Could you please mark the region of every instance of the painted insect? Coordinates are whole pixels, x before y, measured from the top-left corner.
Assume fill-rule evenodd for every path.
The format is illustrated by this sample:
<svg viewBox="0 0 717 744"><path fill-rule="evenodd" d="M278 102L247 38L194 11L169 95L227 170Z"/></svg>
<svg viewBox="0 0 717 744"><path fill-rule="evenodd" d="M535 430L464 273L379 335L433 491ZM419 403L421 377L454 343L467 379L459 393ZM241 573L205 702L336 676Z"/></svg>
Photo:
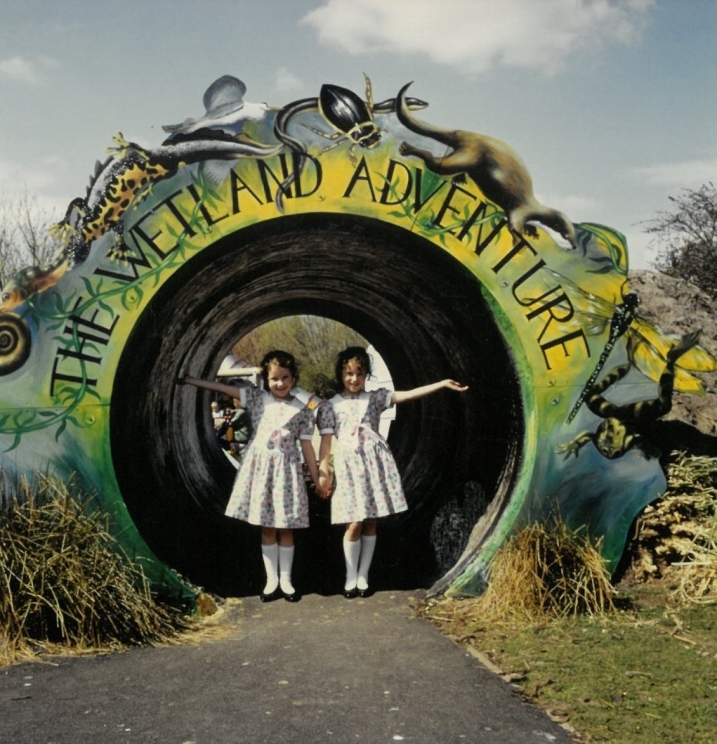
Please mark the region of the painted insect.
<svg viewBox="0 0 717 744"><path fill-rule="evenodd" d="M351 140L350 150L353 154L357 146L368 149L375 147L381 139L381 131L376 124L373 118L374 105L370 80L366 76L366 103L356 94L350 90L336 85L326 84L322 86L318 100L319 110L326 121L333 126L336 131L331 134L327 134L318 129L310 128L314 132L330 140L335 140L334 144L324 149L326 151L338 145L344 140Z"/></svg>
<svg viewBox="0 0 717 744"><path fill-rule="evenodd" d="M658 382L664 369L669 350L681 342L681 337L666 332L650 321L637 314L638 298L634 293L624 293L619 304L584 290L559 273L544 267L543 272L556 279L568 297L573 309L578 313L583 323L583 329L587 336L602 335L609 324L608 339L601 353L596 367L580 394L567 421L572 420L589 393L619 338L625 336L629 362L651 381ZM681 353L674 370L674 389L680 392L704 395L705 389L704 382L692 373L717 371L717 359L704 348L695 343ZM568 310L567 304L563 304L561 309Z"/></svg>
<svg viewBox="0 0 717 744"><path fill-rule="evenodd" d="M636 310L639 304L639 297L634 293L626 293L623 297L622 303L615 305L610 323L610 327L608 339L601 353L595 368L585 385L567 419L567 424L572 421L591 390L619 338L625 334L636 317Z"/></svg>
<svg viewBox="0 0 717 744"><path fill-rule="evenodd" d="M280 185L276 198L277 207L283 211L283 197L291 195L289 188L304 167L308 150L306 144L288 133L289 124L297 115L319 112L326 123L334 130L328 133L304 124L308 130L334 142L322 150L321 154L346 142L350 143L349 156L354 162L356 147L368 149L375 147L381 140L381 129L374 120L374 114L386 114L395 112L396 98L391 98L374 104L371 81L364 72L366 84L365 101L349 89L331 84L323 84L318 97L301 99L291 103L282 108L275 118L274 135L295 153L294 170ZM407 98L406 107L413 109L425 108L428 104L420 99Z"/></svg>
<svg viewBox="0 0 717 744"><path fill-rule="evenodd" d="M702 331L696 331L685 335L666 352L665 361L659 380L657 398L619 405L605 398L602 393L627 375L631 367L629 363L615 367L598 383L590 386L586 398L586 404L593 413L602 419L595 432L583 431L570 442L556 446L556 454L564 454L567 460L572 454L577 457L581 448L591 441L602 456L610 460L620 458L632 449L638 449L648 460L660 456L660 451L649 439L657 419L667 414L671 409L677 362L695 347Z"/></svg>

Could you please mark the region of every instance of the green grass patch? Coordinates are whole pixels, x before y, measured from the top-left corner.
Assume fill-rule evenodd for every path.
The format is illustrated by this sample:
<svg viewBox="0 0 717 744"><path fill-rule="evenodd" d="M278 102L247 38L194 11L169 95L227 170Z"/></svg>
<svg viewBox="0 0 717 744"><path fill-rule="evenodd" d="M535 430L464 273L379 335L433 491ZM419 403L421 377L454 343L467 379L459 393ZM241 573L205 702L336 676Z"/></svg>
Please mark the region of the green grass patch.
<svg viewBox="0 0 717 744"><path fill-rule="evenodd" d="M556 720L569 723L586 741L634 744L665 742L717 742L717 605L666 608L654 599L665 596L660 591L645 604L637 593L633 597L635 608L605 616L559 618L530 624L514 622L485 622L477 612L476 600L440 600L427 602L421 612L457 642L477 649L495 664L509 683L518 684L525 695L550 713Z"/></svg>

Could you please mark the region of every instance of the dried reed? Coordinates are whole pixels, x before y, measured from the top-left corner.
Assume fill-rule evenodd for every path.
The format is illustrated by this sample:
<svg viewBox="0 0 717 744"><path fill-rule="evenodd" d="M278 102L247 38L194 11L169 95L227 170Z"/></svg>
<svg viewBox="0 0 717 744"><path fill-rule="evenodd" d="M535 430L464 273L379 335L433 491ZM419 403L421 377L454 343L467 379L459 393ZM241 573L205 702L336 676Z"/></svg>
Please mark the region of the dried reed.
<svg viewBox="0 0 717 744"><path fill-rule="evenodd" d="M679 573L679 582L672 596L684 604L697 603L708 604L717 603L717 458L689 456L682 452L670 475L670 490L677 490L678 484L682 491L687 492L687 497L698 503L700 517L696 521L686 559L672 564Z"/></svg>
<svg viewBox="0 0 717 744"><path fill-rule="evenodd" d="M489 582L485 593L476 600L476 610L484 620L522 620L533 622L555 617L561 618L581 614L599 614L614 610L613 598L615 593L600 552L600 545L589 538L584 530L570 530L560 519L548 524L533 524L522 529L497 552L489 567Z"/></svg>
<svg viewBox="0 0 717 744"><path fill-rule="evenodd" d="M89 502L72 481L67 483L39 474L30 482L23 478L11 484L0 472L0 656L11 662L34 647L52 643L81 650L133 645L168 640L186 625L180 612L154 598L143 572L123 554L109 532L106 516L89 508Z"/></svg>
<svg viewBox="0 0 717 744"><path fill-rule="evenodd" d="M667 468L668 488L663 496L645 509L637 521L635 533L627 547L632 572L637 579L663 576L676 581L677 585L672 597L684 603L717 601L717 457L690 455L684 452L676 452Z"/></svg>

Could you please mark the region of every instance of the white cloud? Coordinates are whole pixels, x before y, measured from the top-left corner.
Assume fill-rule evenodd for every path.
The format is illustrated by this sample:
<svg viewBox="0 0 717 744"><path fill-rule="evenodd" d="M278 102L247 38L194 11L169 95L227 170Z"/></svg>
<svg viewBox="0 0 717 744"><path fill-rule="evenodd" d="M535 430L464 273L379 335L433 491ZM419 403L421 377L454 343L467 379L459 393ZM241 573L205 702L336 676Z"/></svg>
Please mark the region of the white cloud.
<svg viewBox="0 0 717 744"><path fill-rule="evenodd" d="M573 53L611 42L629 43L638 38L648 11L656 0L440 0L325 0L323 5L307 14L301 21L316 30L321 43L337 47L351 54L391 53L399 55L428 55L434 63L443 64L469 74L481 73L498 66L538 70L549 75L560 71Z"/></svg>
<svg viewBox="0 0 717 744"><path fill-rule="evenodd" d="M41 166L37 167L28 167L14 161L6 160L0 162L0 187L25 189L30 192L34 193L54 184L55 180L55 174L50 169L46 169Z"/></svg>
<svg viewBox="0 0 717 744"><path fill-rule="evenodd" d="M670 189L688 188L695 189L708 182L717 182L717 157L700 160L695 160L679 162L658 164L634 169L633 173L639 177L645 184Z"/></svg>
<svg viewBox="0 0 717 744"><path fill-rule="evenodd" d="M556 208L568 215L574 221L579 222L590 218L591 215L600 214L605 208L601 201L596 198L574 194L548 194L536 193L536 197L540 202L553 208Z"/></svg>
<svg viewBox="0 0 717 744"><path fill-rule="evenodd" d="M43 56L29 59L16 56L0 60L0 77L11 80L32 85L39 85L46 81L48 73L58 68L59 64L55 59Z"/></svg>
<svg viewBox="0 0 717 744"><path fill-rule="evenodd" d="M281 67L276 71L275 84L276 92L285 94L294 92L301 89L303 86L303 82L300 77L285 67Z"/></svg>

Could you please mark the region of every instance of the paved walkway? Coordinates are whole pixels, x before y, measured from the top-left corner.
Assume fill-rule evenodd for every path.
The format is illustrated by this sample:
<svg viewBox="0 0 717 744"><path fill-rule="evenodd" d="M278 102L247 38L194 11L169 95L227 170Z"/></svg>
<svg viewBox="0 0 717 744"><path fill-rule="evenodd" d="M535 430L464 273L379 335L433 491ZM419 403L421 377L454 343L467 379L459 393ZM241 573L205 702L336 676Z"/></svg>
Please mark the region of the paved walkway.
<svg viewBox="0 0 717 744"><path fill-rule="evenodd" d="M103 656L73 657L0 669L0 741L4 744L113 744L121 742L157 742L161 744L293 744L335 742L441 744L475 742L514 744L572 741L565 731L537 709L524 703L505 682L411 611L412 592L380 592L370 598L347 601L341 596L308 595L295 605L282 600L267 605L252 597L229 603L222 619L222 639L160 648L144 648Z"/></svg>

